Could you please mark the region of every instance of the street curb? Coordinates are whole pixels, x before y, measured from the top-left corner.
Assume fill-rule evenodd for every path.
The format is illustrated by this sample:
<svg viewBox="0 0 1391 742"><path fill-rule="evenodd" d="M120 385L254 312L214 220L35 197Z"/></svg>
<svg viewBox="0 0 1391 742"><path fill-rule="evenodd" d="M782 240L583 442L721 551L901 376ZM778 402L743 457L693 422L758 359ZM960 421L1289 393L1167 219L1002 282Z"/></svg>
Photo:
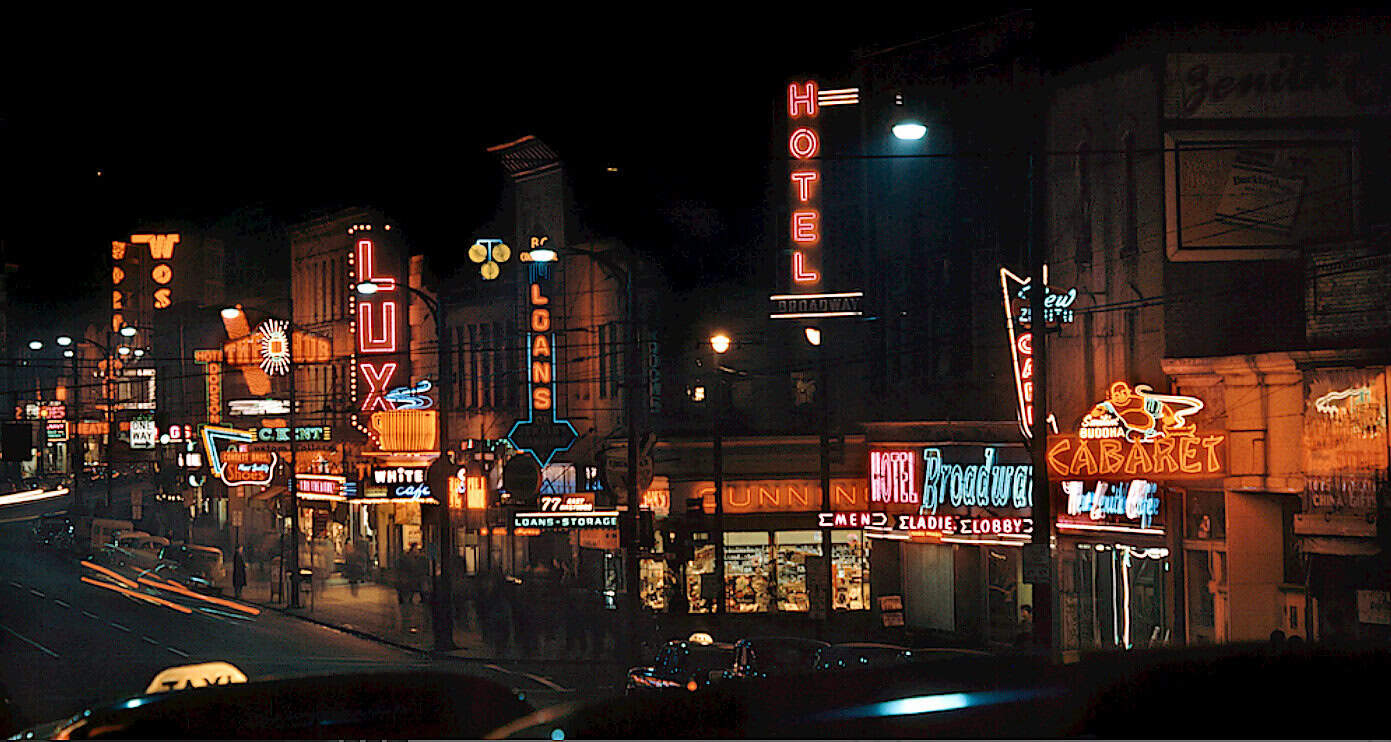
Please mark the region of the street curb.
<svg viewBox="0 0 1391 742"><path fill-rule="evenodd" d="M405 644L368 632L344 626L299 613L292 612L290 608L246 600L256 606L313 624L334 630L366 640L389 646L416 654L437 658L469 662L487 662L491 663L512 662L533 662L556 663L585 665L607 663L617 666L624 664L619 660L535 658L527 657L514 658L487 656L461 656L447 652L438 652L432 649L425 649Z"/></svg>

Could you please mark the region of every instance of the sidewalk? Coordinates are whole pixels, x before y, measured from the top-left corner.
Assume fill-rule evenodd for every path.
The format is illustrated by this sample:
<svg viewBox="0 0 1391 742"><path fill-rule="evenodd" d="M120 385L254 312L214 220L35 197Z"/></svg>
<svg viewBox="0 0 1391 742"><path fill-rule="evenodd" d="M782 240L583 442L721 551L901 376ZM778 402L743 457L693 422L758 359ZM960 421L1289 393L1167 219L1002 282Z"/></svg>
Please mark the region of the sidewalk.
<svg viewBox="0 0 1391 742"><path fill-rule="evenodd" d="M414 595L411 602L402 605L394 588L371 582L359 583L355 589L337 574L325 580L315 580L313 591L302 591L300 609L289 609L284 599L272 600L272 580L250 573L241 600L411 650L429 653L434 652L434 632L430 605ZM620 662L611 637L599 638L598 644L569 649L558 617L551 617L549 630L528 648L521 647L514 627L503 646L495 646L485 641L476 615L468 601L455 595L454 645L458 648L446 654L460 658L493 661L573 662L579 664ZM226 594L233 594L229 584Z"/></svg>

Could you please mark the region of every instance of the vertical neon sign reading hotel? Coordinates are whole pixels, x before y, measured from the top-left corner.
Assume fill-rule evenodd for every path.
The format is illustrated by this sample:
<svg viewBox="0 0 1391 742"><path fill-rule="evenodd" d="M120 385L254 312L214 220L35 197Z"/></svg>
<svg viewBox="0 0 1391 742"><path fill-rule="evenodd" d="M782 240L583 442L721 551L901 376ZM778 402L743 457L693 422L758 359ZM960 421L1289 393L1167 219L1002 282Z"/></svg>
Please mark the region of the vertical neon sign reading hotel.
<svg viewBox="0 0 1391 742"><path fill-rule="evenodd" d="M821 205L824 181L821 165L822 147L820 121L823 107L858 104L858 89L820 90L816 80L790 83L787 90L789 177L789 254L788 293L772 295L773 309L770 318L789 319L860 316L863 291L822 293L827 265L826 225Z"/></svg>

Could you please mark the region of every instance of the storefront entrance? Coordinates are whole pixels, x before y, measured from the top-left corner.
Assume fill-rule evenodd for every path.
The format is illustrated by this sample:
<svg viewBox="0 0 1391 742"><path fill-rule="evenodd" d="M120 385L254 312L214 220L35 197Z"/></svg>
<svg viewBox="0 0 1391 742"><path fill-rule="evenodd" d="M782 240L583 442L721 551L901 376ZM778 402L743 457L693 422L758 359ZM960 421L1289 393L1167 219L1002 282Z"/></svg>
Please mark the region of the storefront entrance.
<svg viewBox="0 0 1391 742"><path fill-rule="evenodd" d="M1166 573L1170 570L1169 550L1163 547L1141 546L1119 543L1079 543L1064 546L1060 572L1062 616L1062 644L1064 650L1114 648L1129 649L1163 645L1171 639L1171 629L1167 617Z"/></svg>

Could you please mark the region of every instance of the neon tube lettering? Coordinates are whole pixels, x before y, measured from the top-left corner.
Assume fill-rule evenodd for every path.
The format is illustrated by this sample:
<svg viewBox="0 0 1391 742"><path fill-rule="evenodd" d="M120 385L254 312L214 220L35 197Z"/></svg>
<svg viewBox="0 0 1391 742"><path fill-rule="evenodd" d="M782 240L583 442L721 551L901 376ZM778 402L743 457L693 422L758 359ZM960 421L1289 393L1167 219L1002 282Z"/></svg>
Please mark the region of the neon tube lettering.
<svg viewBox="0 0 1391 742"><path fill-rule="evenodd" d="M799 159L808 159L816 156L819 150L819 139L814 130L805 127L801 127L793 131L789 138L789 150L793 156Z"/></svg>
<svg viewBox="0 0 1391 742"><path fill-rule="evenodd" d="M396 351L396 302L384 302L380 305L382 310L380 332L378 332L373 319L373 305L368 303L358 303L358 328L359 350L364 353L391 353Z"/></svg>
<svg viewBox="0 0 1391 742"><path fill-rule="evenodd" d="M808 81L799 86L796 82L789 85L788 94L789 116L794 119L804 115L814 117L818 116L818 104L817 97L818 87L816 81Z"/></svg>
<svg viewBox="0 0 1391 742"><path fill-rule="evenodd" d="M374 245L372 241L367 239L360 239L356 244L358 278L359 282L368 282L376 284L378 293L396 291L396 282L395 278L377 276L375 272L374 251Z"/></svg>
<svg viewBox="0 0 1391 742"><path fill-rule="evenodd" d="M805 267L805 254L799 251L793 254L793 274L794 280L798 283L813 283L819 281L819 274L816 272Z"/></svg>
<svg viewBox="0 0 1391 742"><path fill-rule="evenodd" d="M804 170L791 173L791 180L796 184L798 196L798 200L803 203L809 202L811 197L811 185L819 179L819 172L812 170Z"/></svg>

